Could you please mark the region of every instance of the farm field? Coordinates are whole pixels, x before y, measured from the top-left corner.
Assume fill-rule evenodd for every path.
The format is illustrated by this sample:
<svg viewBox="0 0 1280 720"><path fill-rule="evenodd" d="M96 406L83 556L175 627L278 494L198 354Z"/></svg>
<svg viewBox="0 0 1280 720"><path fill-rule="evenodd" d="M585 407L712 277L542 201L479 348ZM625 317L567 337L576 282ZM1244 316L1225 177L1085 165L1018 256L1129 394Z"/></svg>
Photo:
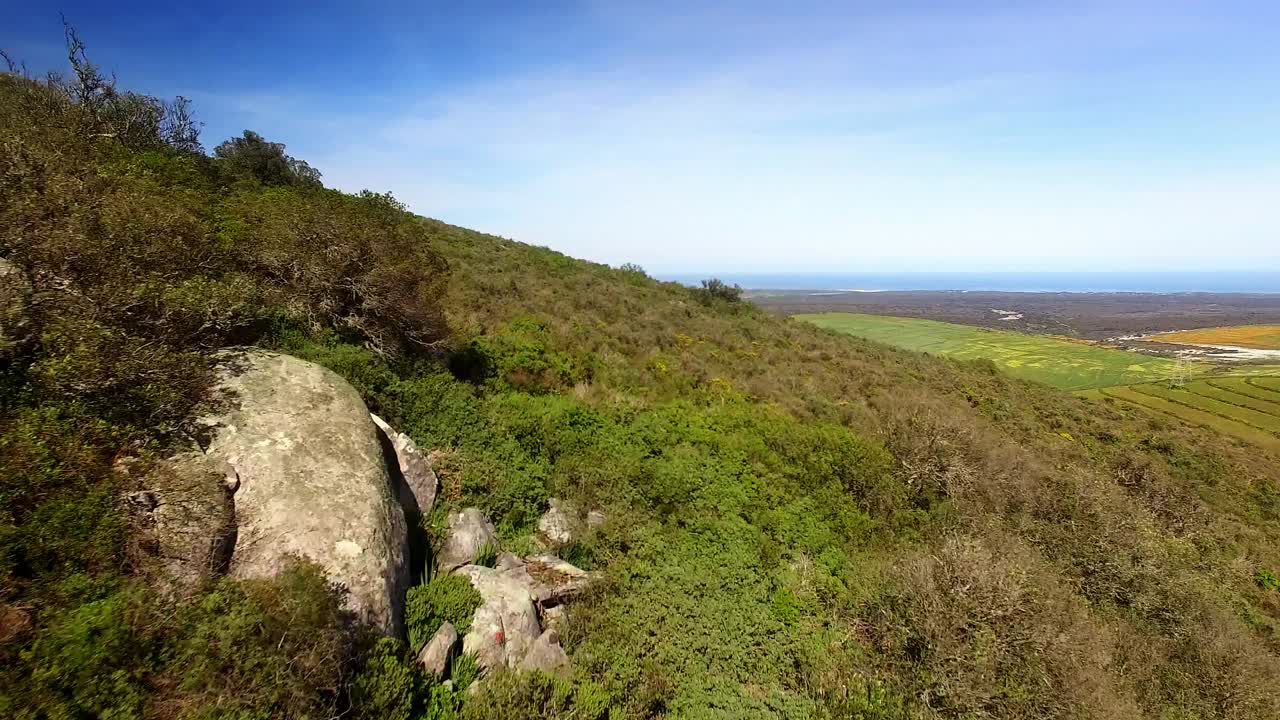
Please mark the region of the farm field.
<svg viewBox="0 0 1280 720"><path fill-rule="evenodd" d="M1106 348L1049 337L920 319L846 313L796 314L794 317L823 327L903 348L961 359L990 359L1000 368L1015 376L1044 383L1067 391L1158 381L1175 377L1179 364L1173 360ZM1212 366L1196 366L1197 371L1211 372Z"/></svg>
<svg viewBox="0 0 1280 720"><path fill-rule="evenodd" d="M1280 349L1280 325L1246 325L1208 328L1157 334L1151 339L1162 342L1185 344L1198 344L1232 346L1259 349Z"/></svg>
<svg viewBox="0 0 1280 720"><path fill-rule="evenodd" d="M1280 377L1261 377L1251 379L1250 383L1255 386L1261 388L1280 392Z"/></svg>
<svg viewBox="0 0 1280 720"><path fill-rule="evenodd" d="M1257 383L1258 378L1238 377L1213 378L1209 383L1211 386L1232 391L1239 394L1274 403L1280 403L1280 390L1269 390Z"/></svg>
<svg viewBox="0 0 1280 720"><path fill-rule="evenodd" d="M1141 393L1158 397L1209 412L1271 432L1280 432L1280 416L1274 415L1210 396L1206 393L1216 390L1199 383L1194 383L1176 388L1161 384L1150 384L1134 386L1134 390Z"/></svg>
<svg viewBox="0 0 1280 720"><path fill-rule="evenodd" d="M1195 383L1193 391L1200 395L1217 400L1275 416L1280 416L1280 393L1272 393L1270 398L1256 396L1233 386L1225 386L1218 384L1222 381L1209 381L1204 383ZM1270 391L1261 390L1265 393Z"/></svg>
<svg viewBox="0 0 1280 720"><path fill-rule="evenodd" d="M1156 384L1111 387L1077 393L1083 397L1098 400L1111 400L1206 427L1264 447L1280 448L1280 393L1261 389L1252 384L1261 378L1216 378L1192 382L1180 387ZM1267 394L1273 395L1276 401L1266 398Z"/></svg>

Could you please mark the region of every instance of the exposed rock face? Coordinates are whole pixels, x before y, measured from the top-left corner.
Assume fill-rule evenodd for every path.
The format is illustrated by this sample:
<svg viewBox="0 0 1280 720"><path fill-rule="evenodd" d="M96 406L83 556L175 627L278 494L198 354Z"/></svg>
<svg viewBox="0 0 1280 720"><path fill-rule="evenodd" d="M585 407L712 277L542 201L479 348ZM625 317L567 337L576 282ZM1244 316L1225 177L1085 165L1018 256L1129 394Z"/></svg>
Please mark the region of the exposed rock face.
<svg viewBox="0 0 1280 720"><path fill-rule="evenodd" d="M521 558L510 552L502 552L497 555L495 567L499 570L504 571L517 569L521 567L525 564Z"/></svg>
<svg viewBox="0 0 1280 720"><path fill-rule="evenodd" d="M518 664L518 668L524 670L534 670L565 675L570 671L570 662L567 654L559 642L559 636L557 630L547 630L536 639L525 656Z"/></svg>
<svg viewBox="0 0 1280 720"><path fill-rule="evenodd" d="M550 497L548 509L539 520L537 527L538 531L537 540L542 547L550 549L560 548L577 540L585 531L593 529L603 524L606 518L602 511L594 509L584 514L580 507L571 502Z"/></svg>
<svg viewBox="0 0 1280 720"><path fill-rule="evenodd" d="M574 513L574 509L567 503L556 498L549 498L549 508L539 521L537 527L542 537L554 546L562 546L572 542L580 524Z"/></svg>
<svg viewBox="0 0 1280 720"><path fill-rule="evenodd" d="M0 359L8 357L22 348L30 338L30 308L32 287L28 279L21 269L6 259L0 258Z"/></svg>
<svg viewBox="0 0 1280 720"><path fill-rule="evenodd" d="M549 555L539 555L528 558L523 569L524 576L528 578L528 585L536 600L543 605L558 605L575 597L600 580L601 576L597 573L585 571L557 557Z"/></svg>
<svg viewBox="0 0 1280 720"><path fill-rule="evenodd" d="M433 673L436 678L443 677L458 641L458 634L452 623L446 621L437 631L419 654L417 659L420 665L428 672Z"/></svg>
<svg viewBox="0 0 1280 720"><path fill-rule="evenodd" d="M515 667L526 655L541 634L534 597L525 583L504 571L472 565L457 568L456 573L468 578L482 598L469 630L463 639L463 653L475 653L480 667L491 671L506 667Z"/></svg>
<svg viewBox="0 0 1280 720"><path fill-rule="evenodd" d="M392 634L401 635L404 596L409 576L406 521L393 493L378 433L358 392L330 370L292 357L258 350L226 351L220 358L220 387L230 395L230 409L201 421L211 432L205 454L234 468L240 481L234 499L238 535L229 571L235 577L273 576L295 556L308 558L322 566L329 577L349 589L348 603L359 619Z"/></svg>
<svg viewBox="0 0 1280 720"><path fill-rule="evenodd" d="M496 569L467 564L453 571L469 579L482 598L469 631L463 640L463 652L476 654L480 666L488 670L503 668L535 669L555 672L567 669L569 660L559 641L558 633L563 624L564 613L560 604L578 594L600 579L599 574L584 571L554 556L542 555L523 560L512 553L499 553Z"/></svg>
<svg viewBox="0 0 1280 720"><path fill-rule="evenodd" d="M147 513L161 570L171 589L183 594L227 570L236 539L236 525L232 496L239 486L238 475L230 465L215 460L193 447L158 464L146 477L147 490L129 495L135 510Z"/></svg>
<svg viewBox="0 0 1280 720"><path fill-rule="evenodd" d="M443 573L474 562L483 548L497 545L497 531L478 508L467 508L459 512L448 515L448 533L443 546L440 550L436 559L437 568Z"/></svg>
<svg viewBox="0 0 1280 720"><path fill-rule="evenodd" d="M371 418L381 432L398 468L399 477L392 480L400 480L404 482L392 482L399 494L402 507L410 511L415 510L419 516L424 516L431 512L438 494L439 482L428 458L406 434L397 432L377 416L371 414Z"/></svg>
<svg viewBox="0 0 1280 720"><path fill-rule="evenodd" d="M588 529L594 529L604 524L607 518L604 512L597 509L593 509L587 513L586 520L586 525Z"/></svg>
<svg viewBox="0 0 1280 720"><path fill-rule="evenodd" d="M558 633L564 629L565 623L566 607L562 605L542 607L541 622L544 632L554 630Z"/></svg>

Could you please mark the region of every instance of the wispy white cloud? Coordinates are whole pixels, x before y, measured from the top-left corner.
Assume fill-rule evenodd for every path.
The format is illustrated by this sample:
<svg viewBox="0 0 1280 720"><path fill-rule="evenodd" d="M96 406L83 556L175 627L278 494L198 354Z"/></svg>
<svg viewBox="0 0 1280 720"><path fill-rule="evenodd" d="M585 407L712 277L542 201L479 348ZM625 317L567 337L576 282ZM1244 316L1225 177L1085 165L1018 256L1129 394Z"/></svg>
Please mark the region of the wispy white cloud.
<svg viewBox="0 0 1280 720"><path fill-rule="evenodd" d="M1236 148L1225 154L1177 145L1215 127L1216 117L1174 116L1161 138L1145 137L1142 104L1152 89L1108 85L1106 73L1120 69L1135 83L1166 77L1178 48L1236 28L1242 21L1203 5L1096 3L1036 9L1014 2L997 11L851 14L836 4L783 18L727 6L690 12L683 6L595 5L590 24L607 50L580 58L451 83L448 92L410 87L369 107L307 99L243 98L267 125L286 123L305 140L295 146L338 187L390 189L419 212L606 262L637 261L652 268L721 270L987 266L1104 267L1107 259L1171 265L1262 256L1280 230L1272 210L1280 199L1280 159L1275 142L1240 153L1248 138L1213 138ZM1170 103L1216 88L1173 88ZM1198 149L1194 164L1179 153Z"/></svg>

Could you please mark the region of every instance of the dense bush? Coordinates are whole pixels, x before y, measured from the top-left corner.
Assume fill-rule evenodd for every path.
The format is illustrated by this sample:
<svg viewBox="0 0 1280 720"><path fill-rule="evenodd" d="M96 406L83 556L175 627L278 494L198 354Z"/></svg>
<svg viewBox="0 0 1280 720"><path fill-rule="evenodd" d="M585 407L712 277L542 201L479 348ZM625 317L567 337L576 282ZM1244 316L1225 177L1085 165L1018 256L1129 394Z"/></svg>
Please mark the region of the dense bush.
<svg viewBox="0 0 1280 720"><path fill-rule="evenodd" d="M0 715L13 718L72 717L204 717L213 711L221 716L251 718L328 716L337 709L348 651L340 595L314 566L299 565L283 573L277 581L223 581L207 593L171 608L145 588L130 583L117 587L83 575L68 577L58 588L69 608L53 616L22 656L23 664L7 666L0 674Z"/></svg>
<svg viewBox="0 0 1280 720"><path fill-rule="evenodd" d="M732 304L741 302L743 290L738 284L730 285L716 278L701 281L701 286L693 291L695 297L705 304L709 304L719 301Z"/></svg>
<svg viewBox="0 0 1280 720"><path fill-rule="evenodd" d="M419 651L445 622L452 623L460 636L467 632L476 608L481 604L481 597L466 577L451 575L440 575L432 578L424 584L410 589L407 595L405 612L410 648L415 652Z"/></svg>
<svg viewBox="0 0 1280 720"><path fill-rule="evenodd" d="M230 170L256 179L264 185L274 186L285 185L303 187L319 187L321 174L305 162L287 155L283 144L269 142L252 130L245 130L242 136L228 139L214 149L214 156L223 162Z"/></svg>
<svg viewBox="0 0 1280 720"><path fill-rule="evenodd" d="M607 697L600 689L590 683L572 684L560 678L542 673L501 673L488 680L476 700L465 707L462 717L468 720L603 720L609 717L610 707Z"/></svg>

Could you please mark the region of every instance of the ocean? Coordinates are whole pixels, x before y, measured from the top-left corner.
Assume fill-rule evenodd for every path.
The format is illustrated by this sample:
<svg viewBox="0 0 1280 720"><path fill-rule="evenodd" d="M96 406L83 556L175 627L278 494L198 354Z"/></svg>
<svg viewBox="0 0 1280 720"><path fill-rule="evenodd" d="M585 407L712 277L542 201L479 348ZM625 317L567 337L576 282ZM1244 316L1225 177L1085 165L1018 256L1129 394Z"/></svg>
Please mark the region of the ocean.
<svg viewBox="0 0 1280 720"><path fill-rule="evenodd" d="M1253 293L1280 293L1280 271L1233 271L1229 272L946 272L876 273L655 273L659 279L697 285L703 278L716 277L727 283L740 285L749 290L874 291L936 290L1030 292Z"/></svg>

